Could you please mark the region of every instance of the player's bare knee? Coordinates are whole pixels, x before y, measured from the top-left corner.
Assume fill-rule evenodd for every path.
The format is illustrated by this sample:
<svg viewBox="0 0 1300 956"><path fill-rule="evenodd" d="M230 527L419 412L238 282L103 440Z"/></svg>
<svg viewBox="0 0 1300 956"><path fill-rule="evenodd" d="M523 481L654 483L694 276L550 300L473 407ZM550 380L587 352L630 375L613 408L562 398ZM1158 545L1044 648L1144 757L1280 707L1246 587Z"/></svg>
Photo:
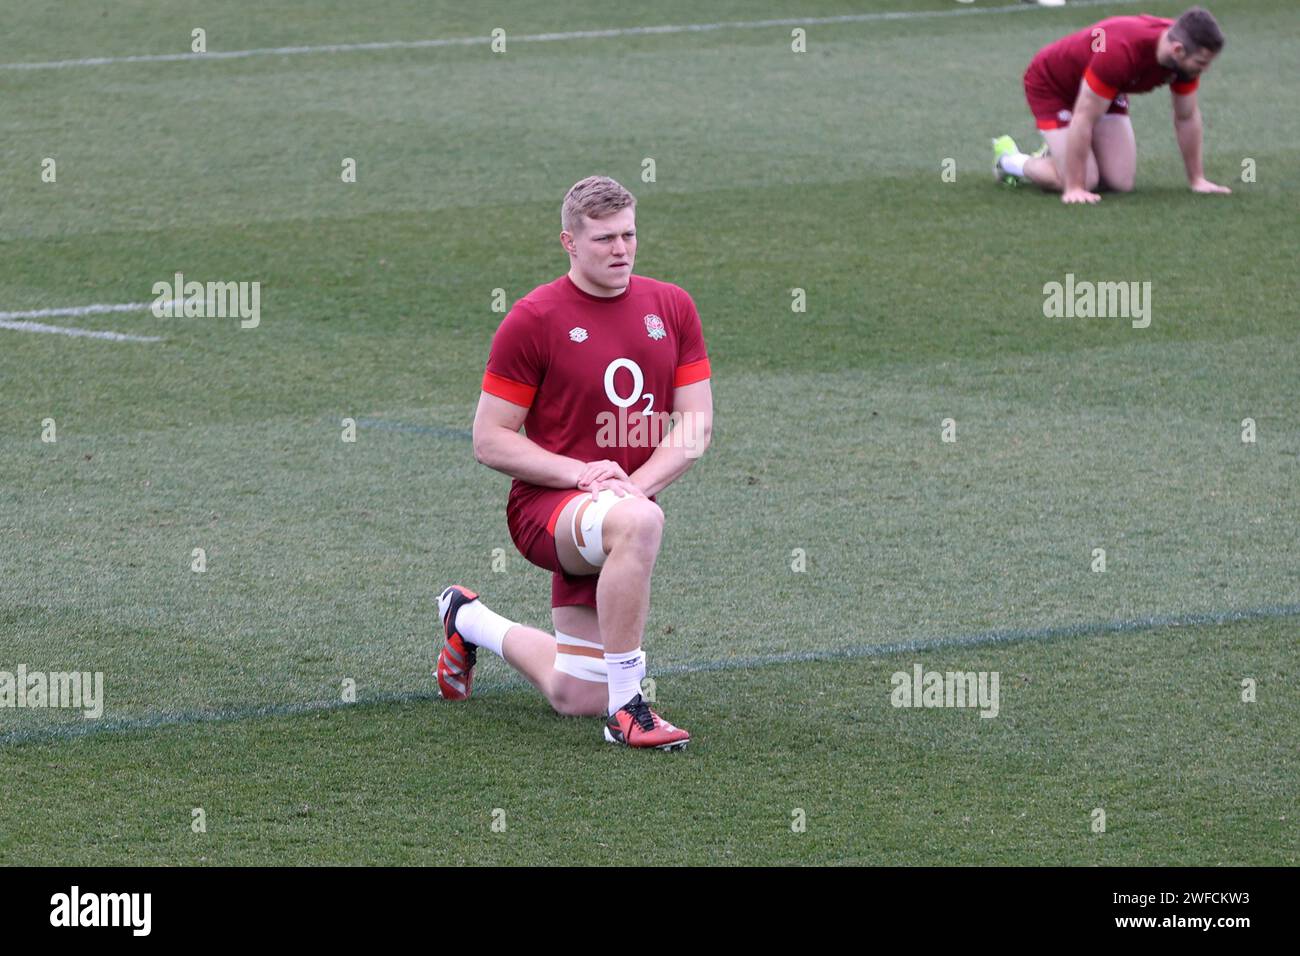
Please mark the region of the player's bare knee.
<svg viewBox="0 0 1300 956"><path fill-rule="evenodd" d="M1133 191L1135 184L1135 177L1125 177L1127 178L1107 179L1107 187L1112 191L1120 193L1128 193Z"/></svg>
<svg viewBox="0 0 1300 956"><path fill-rule="evenodd" d="M606 538L611 552L617 548L635 547L643 549L657 549L662 537L664 514L658 504L647 499L636 498L621 504L619 508L612 511L608 519Z"/></svg>
<svg viewBox="0 0 1300 956"><path fill-rule="evenodd" d="M555 712L561 716L582 716L575 702L562 692L555 692L549 700Z"/></svg>
<svg viewBox="0 0 1300 956"><path fill-rule="evenodd" d="M564 689L553 690L549 699L554 711L561 716L584 716L580 702L571 693Z"/></svg>
<svg viewBox="0 0 1300 956"><path fill-rule="evenodd" d="M556 713L562 716L604 716L604 709L593 702L589 693L584 693L578 688L558 682L551 692L548 699Z"/></svg>

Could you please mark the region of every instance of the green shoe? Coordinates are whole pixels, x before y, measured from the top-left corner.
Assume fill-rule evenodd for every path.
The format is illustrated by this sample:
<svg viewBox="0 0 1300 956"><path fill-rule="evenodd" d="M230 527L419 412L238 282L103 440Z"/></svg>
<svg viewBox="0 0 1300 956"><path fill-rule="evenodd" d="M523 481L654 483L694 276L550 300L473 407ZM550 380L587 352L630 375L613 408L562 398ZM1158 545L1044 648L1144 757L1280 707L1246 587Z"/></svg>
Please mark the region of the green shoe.
<svg viewBox="0 0 1300 956"><path fill-rule="evenodd" d="M1019 152L1017 145L1011 136L1003 135L992 140L994 154L993 165L993 176L996 181L1008 186L1014 187L1019 185L1019 178L1002 170L1000 160L1004 154Z"/></svg>

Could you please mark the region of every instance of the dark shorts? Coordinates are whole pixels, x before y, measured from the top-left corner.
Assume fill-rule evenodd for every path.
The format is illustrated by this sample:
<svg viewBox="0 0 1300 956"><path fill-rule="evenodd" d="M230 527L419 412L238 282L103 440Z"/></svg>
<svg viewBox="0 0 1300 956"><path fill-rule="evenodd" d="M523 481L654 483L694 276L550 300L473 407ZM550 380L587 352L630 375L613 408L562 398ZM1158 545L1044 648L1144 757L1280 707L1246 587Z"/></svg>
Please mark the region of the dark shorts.
<svg viewBox="0 0 1300 956"><path fill-rule="evenodd" d="M513 501L507 506L507 521L512 540L520 553L535 565L552 572L552 607L579 605L595 608L598 574L578 576L569 574L561 568L556 547L555 533L556 523L566 504L573 498L587 493L573 488L565 489L546 489L528 496L517 503Z"/></svg>
<svg viewBox="0 0 1300 956"><path fill-rule="evenodd" d="M1036 62L1032 62L1024 75L1024 89L1027 102L1039 130L1063 129L1069 126L1074 104L1074 98L1066 100L1046 82L1037 69ZM1128 115L1128 100L1126 94L1120 93L1111 103L1108 114Z"/></svg>

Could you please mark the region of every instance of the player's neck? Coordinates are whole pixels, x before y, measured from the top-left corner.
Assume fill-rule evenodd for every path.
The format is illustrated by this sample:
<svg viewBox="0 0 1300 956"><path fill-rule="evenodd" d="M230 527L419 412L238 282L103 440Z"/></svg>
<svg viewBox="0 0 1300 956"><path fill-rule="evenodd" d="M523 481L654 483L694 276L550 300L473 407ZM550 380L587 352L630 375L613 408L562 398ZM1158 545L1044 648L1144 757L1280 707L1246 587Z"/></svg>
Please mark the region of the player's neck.
<svg viewBox="0 0 1300 956"><path fill-rule="evenodd" d="M580 290L592 296L609 299L620 296L627 290L627 285L617 289L612 289L591 283L575 268L571 268L568 273L569 280Z"/></svg>
<svg viewBox="0 0 1300 956"><path fill-rule="evenodd" d="M1171 44L1168 39L1169 31L1167 28L1157 39L1155 54L1158 64L1166 68L1172 68L1169 63L1172 61L1171 48Z"/></svg>

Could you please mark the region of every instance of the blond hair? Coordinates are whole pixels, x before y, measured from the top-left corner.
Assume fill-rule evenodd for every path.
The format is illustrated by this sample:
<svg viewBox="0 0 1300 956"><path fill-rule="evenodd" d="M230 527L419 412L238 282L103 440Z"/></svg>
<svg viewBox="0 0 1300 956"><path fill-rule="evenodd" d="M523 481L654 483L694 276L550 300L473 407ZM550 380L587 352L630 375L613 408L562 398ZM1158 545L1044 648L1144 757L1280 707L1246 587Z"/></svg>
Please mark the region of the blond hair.
<svg viewBox="0 0 1300 956"><path fill-rule="evenodd" d="M561 209L562 229L572 235L576 235L584 223L584 217L600 219L627 207L635 207L635 197L619 183L611 178L603 176L590 176L572 185L565 197Z"/></svg>

